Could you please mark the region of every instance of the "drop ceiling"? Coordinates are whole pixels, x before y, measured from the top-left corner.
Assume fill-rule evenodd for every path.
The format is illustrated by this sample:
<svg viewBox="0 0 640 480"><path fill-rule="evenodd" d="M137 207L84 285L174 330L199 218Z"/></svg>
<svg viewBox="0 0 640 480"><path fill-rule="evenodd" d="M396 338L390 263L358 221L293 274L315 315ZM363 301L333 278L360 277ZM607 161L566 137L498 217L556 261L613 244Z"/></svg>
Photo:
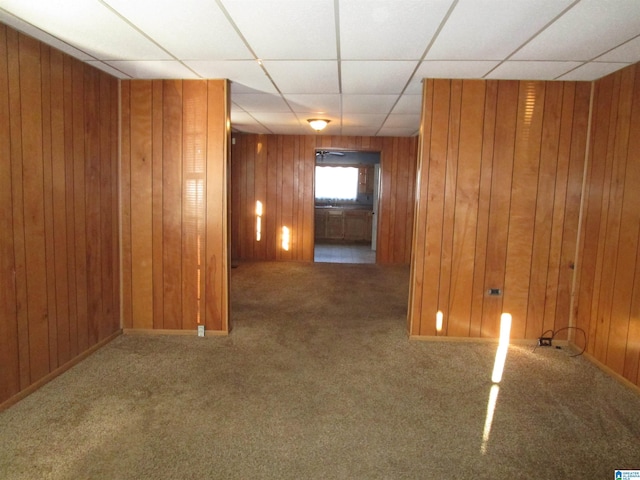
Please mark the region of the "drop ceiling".
<svg viewBox="0 0 640 480"><path fill-rule="evenodd" d="M640 60L640 0L20 0L0 0L1 21L121 79L226 78L231 79L231 118L234 131L281 134L310 134L307 118L320 117L331 120L323 135L410 136L418 134L421 105L421 82L423 78L465 78L555 80L594 80Z"/></svg>

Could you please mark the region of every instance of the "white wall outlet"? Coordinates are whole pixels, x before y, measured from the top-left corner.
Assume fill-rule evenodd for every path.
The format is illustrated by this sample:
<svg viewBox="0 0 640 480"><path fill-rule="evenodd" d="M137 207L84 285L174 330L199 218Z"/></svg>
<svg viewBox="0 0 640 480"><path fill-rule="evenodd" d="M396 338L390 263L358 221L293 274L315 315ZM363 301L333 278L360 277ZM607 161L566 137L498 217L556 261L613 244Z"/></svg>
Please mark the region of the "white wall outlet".
<svg viewBox="0 0 640 480"><path fill-rule="evenodd" d="M199 337L204 337L205 335L205 326L203 325L198 325L197 328L197 333Z"/></svg>

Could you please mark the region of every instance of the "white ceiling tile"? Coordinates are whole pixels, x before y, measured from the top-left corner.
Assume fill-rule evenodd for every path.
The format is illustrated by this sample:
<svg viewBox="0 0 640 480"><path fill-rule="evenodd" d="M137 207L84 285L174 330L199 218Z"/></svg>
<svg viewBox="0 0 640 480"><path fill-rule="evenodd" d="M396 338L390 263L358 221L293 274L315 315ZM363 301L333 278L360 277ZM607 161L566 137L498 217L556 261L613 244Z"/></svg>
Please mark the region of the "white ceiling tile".
<svg viewBox="0 0 640 480"><path fill-rule="evenodd" d="M342 92L346 94L398 94L402 92L416 66L416 62L410 61L343 61L341 65L342 75Z"/></svg>
<svg viewBox="0 0 640 480"><path fill-rule="evenodd" d="M268 134L273 133L264 126L259 124L248 124L250 125L234 124L232 123L231 127L233 131L245 133L258 134Z"/></svg>
<svg viewBox="0 0 640 480"><path fill-rule="evenodd" d="M444 60L503 60L568 6L574 0L462 0L456 6L428 53L425 59Z"/></svg>
<svg viewBox="0 0 640 480"><path fill-rule="evenodd" d="M391 114L384 123L383 128L415 128L420 122L420 115L412 114Z"/></svg>
<svg viewBox="0 0 640 480"><path fill-rule="evenodd" d="M483 78L488 72L500 63L497 61L441 61L436 60L432 61L423 61L416 72L414 79L432 78L454 78L458 79L467 78L476 79Z"/></svg>
<svg viewBox="0 0 640 480"><path fill-rule="evenodd" d="M243 110L250 112L256 112L287 113L291 110L281 96L270 94L237 94L233 96L233 102L240 106Z"/></svg>
<svg viewBox="0 0 640 480"><path fill-rule="evenodd" d="M502 64L485 77L489 79L509 79L532 80L545 80L557 78L581 64L578 62L563 62L529 61L507 61Z"/></svg>
<svg viewBox="0 0 640 480"><path fill-rule="evenodd" d="M376 136L379 129L376 127L347 126L344 126L341 131L341 134L345 136Z"/></svg>
<svg viewBox="0 0 640 480"><path fill-rule="evenodd" d="M271 112L255 112L251 114L259 123L271 125L292 125L296 126L301 124L300 123L297 117L294 113L288 112L279 112L275 113Z"/></svg>
<svg viewBox="0 0 640 480"><path fill-rule="evenodd" d="M239 92L241 85L260 92L277 93L276 89L256 60L218 61L194 60L196 61L187 61L184 63L203 78L213 79L216 78L225 78L232 79L234 84L238 84L232 90L232 92Z"/></svg>
<svg viewBox="0 0 640 480"><path fill-rule="evenodd" d="M617 0L613 1L591 0L582 0L575 6L515 54L511 59L522 60L565 60L586 61L590 60L636 36L640 30L640 0Z"/></svg>
<svg viewBox="0 0 640 480"><path fill-rule="evenodd" d="M330 59L336 57L334 0L325 0L302 1L296 0L274 0L267 2L263 0L221 0L224 6L258 57L263 59Z"/></svg>
<svg viewBox="0 0 640 480"><path fill-rule="evenodd" d="M110 65L100 61L87 61L87 63L117 78L124 79L129 79L133 77L115 68Z"/></svg>
<svg viewBox="0 0 640 480"><path fill-rule="evenodd" d="M419 125L414 128L398 128L382 127L377 133L378 136L390 136L399 137L416 136L419 131Z"/></svg>
<svg viewBox="0 0 640 480"><path fill-rule="evenodd" d="M397 114L421 114L422 108L422 95L418 95L404 94L399 99L392 112L392 113Z"/></svg>
<svg viewBox="0 0 640 480"><path fill-rule="evenodd" d="M215 2L204 2L199 0L138 0L103 0L174 55L182 59L222 60L229 59L254 59L251 53Z"/></svg>
<svg viewBox="0 0 640 480"><path fill-rule="evenodd" d="M595 59L599 62L611 62L634 63L640 61L640 34L639 36L600 56Z"/></svg>
<svg viewBox="0 0 640 480"><path fill-rule="evenodd" d="M421 95L423 88L423 78L419 77L416 71L416 75L413 76L410 82L405 89L404 94L415 95Z"/></svg>
<svg viewBox="0 0 640 480"><path fill-rule="evenodd" d="M247 112L240 109L236 105L232 103L232 107L230 113L230 117L232 122L237 123L241 123L245 124L256 123L256 120Z"/></svg>
<svg viewBox="0 0 640 480"><path fill-rule="evenodd" d="M386 114L343 114L342 121L343 127L350 126L365 127L369 126L373 127L378 128L382 125L386 117Z"/></svg>
<svg viewBox="0 0 640 480"><path fill-rule="evenodd" d="M398 95L348 95L346 93L343 97L343 113L360 113L383 114L388 113L398 99Z"/></svg>
<svg viewBox="0 0 640 480"><path fill-rule="evenodd" d="M164 51L131 26L103 4L96 0L77 1L73 0L42 1L36 2L20 0L3 0L2 7L27 22L53 35L99 60L114 60L118 59L137 60L154 60L171 59L170 55Z"/></svg>
<svg viewBox="0 0 640 480"><path fill-rule="evenodd" d="M341 58L347 60L369 60L420 59L452 3L452 0L405 0L392 2L383 0L340 0L339 5Z"/></svg>
<svg viewBox="0 0 640 480"><path fill-rule="evenodd" d="M272 134L279 135L305 135L316 134L312 131L309 131L303 127L298 125L269 125L269 129Z"/></svg>
<svg viewBox="0 0 640 480"><path fill-rule="evenodd" d="M20 19L1 9L0 10L0 22L4 23L22 32L47 44L82 61L94 60L94 57L66 43L38 28Z"/></svg>
<svg viewBox="0 0 640 480"><path fill-rule="evenodd" d="M323 114L329 112L340 112L341 108L341 99L339 94L288 94L284 96L294 112L301 113L310 113Z"/></svg>
<svg viewBox="0 0 640 480"><path fill-rule="evenodd" d="M568 81L590 81L598 79L616 71L629 65L626 63L613 63L591 62L579 67L558 78L559 80Z"/></svg>
<svg viewBox="0 0 640 480"><path fill-rule="evenodd" d="M199 77L178 61L161 61L109 61L105 63L133 78L142 79L196 79Z"/></svg>
<svg viewBox="0 0 640 480"><path fill-rule="evenodd" d="M336 61L264 61L263 63L265 68L281 92L285 94L297 94L320 93L328 94L335 93L339 93L338 70L338 66Z"/></svg>

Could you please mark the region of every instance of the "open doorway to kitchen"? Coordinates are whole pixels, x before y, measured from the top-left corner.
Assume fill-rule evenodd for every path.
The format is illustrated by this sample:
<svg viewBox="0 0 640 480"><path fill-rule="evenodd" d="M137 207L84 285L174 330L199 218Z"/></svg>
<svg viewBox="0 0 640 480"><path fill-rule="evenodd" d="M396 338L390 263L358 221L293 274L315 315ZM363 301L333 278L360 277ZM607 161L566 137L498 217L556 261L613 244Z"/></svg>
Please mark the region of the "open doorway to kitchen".
<svg viewBox="0 0 640 480"><path fill-rule="evenodd" d="M380 152L318 149L316 153L314 185L315 211L314 261L326 263L376 263L377 225L378 198L380 175Z"/></svg>

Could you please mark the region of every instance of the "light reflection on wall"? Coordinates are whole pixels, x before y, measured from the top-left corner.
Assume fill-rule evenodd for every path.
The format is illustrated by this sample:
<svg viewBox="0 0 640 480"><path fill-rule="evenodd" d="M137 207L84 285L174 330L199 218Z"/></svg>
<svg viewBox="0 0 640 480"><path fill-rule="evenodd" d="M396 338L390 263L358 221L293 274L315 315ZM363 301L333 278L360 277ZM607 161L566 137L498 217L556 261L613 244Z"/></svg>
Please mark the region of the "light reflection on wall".
<svg viewBox="0 0 640 480"><path fill-rule="evenodd" d="M290 247L290 232L288 227L284 226L282 228L282 238L281 245L283 250L288 251L289 251Z"/></svg>
<svg viewBox="0 0 640 480"><path fill-rule="evenodd" d="M437 332L441 332L443 327L443 313L442 311L438 311L436 314L436 330Z"/></svg>
<svg viewBox="0 0 640 480"><path fill-rule="evenodd" d="M201 325L201 309L202 287L202 266L203 262L202 255L202 235L204 227L204 178L189 178L185 180L185 212L184 225L187 243L191 243L195 249L195 271L193 272L195 283L195 290L196 312L196 323ZM203 177L203 175L196 172L190 175L192 177Z"/></svg>
<svg viewBox="0 0 640 480"><path fill-rule="evenodd" d="M492 377L493 384L490 390L485 421L482 438L481 451L483 455L486 453L499 392L499 383L501 382L507 355L509 344L510 333L512 321L512 316L508 313L501 314L500 337L493 368Z"/></svg>
<svg viewBox="0 0 640 480"><path fill-rule="evenodd" d="M261 241L261 230L263 210L263 205L261 201L256 201L256 208L255 212L256 216L256 241Z"/></svg>

